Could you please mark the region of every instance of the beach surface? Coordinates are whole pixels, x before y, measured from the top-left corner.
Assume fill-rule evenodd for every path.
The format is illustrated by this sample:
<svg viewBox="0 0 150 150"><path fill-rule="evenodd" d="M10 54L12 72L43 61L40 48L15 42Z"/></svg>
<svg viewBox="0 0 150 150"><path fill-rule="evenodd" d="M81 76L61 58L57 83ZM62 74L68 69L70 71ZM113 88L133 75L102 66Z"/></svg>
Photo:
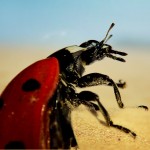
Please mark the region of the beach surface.
<svg viewBox="0 0 150 150"><path fill-rule="evenodd" d="M78 109L73 110L72 115L72 123L79 147L82 150L93 150L91 149L98 150L100 149L107 150L117 149L122 150L134 149L139 150L149 150L150 146L150 110L148 111L141 108L136 108L140 105L145 105L150 107L150 77L149 79L150 71L150 54L148 51L142 52L132 51L128 51L129 55L125 57L126 63L116 61L106 58L104 60L95 63L90 66L86 67L86 71L85 74L92 72L97 72L108 75L117 83L120 79L126 81L127 85L125 89L120 89L122 100L126 108L121 109L118 107L113 90L113 87L103 86L97 86L84 89L78 89L78 91L85 90L90 90L98 94L101 102L110 114L111 118L114 123L125 127L131 130L137 134L135 140L132 136L112 127L108 127L105 122L104 118L99 111L98 114L99 116L97 120L86 107L81 105ZM23 69L32 63L49 55L47 51L43 52L27 51L20 51L13 53L13 49L11 52L5 51L1 51L0 60L0 92L2 92L6 86L11 80L15 76Z"/></svg>

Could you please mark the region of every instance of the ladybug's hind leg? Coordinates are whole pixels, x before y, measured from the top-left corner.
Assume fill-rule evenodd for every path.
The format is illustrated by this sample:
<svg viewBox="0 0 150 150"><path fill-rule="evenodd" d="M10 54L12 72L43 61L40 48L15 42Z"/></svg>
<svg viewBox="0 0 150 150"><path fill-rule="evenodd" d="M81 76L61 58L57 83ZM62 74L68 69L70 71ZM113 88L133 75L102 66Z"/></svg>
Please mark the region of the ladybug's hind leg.
<svg viewBox="0 0 150 150"><path fill-rule="evenodd" d="M64 149L70 149L72 147L77 147L77 142L72 128L71 121L71 111L69 107L68 108L67 104L63 104L63 105L59 112L60 112L60 119L61 123L60 123L62 131L63 141L64 145Z"/></svg>
<svg viewBox="0 0 150 150"><path fill-rule="evenodd" d="M77 143L74 135L70 121L70 117L68 118L67 119L65 115L64 117L62 110L57 110L59 109L55 110L54 111L51 115L52 115L51 118L52 124L51 122L50 129L50 136L51 134L50 147L52 149L70 149L72 147L77 147Z"/></svg>
<svg viewBox="0 0 150 150"><path fill-rule="evenodd" d="M71 124L71 118L70 114L71 112L67 105L63 103L62 103L58 100L60 97L60 95L56 92L57 94L54 95L53 100L51 100L49 105L53 105L51 104L53 103L54 108L51 113L50 116L50 137L51 135L50 142L50 148L53 149L70 149L72 147L77 147L77 143L75 138Z"/></svg>
<svg viewBox="0 0 150 150"><path fill-rule="evenodd" d="M60 114L59 110L59 106L57 102L56 101L57 97L58 99L57 91L53 96L49 102L49 108L52 108L52 111L50 113L50 117L49 115L50 121L49 127L50 135L50 149L56 149L63 148L63 144L64 146L63 141L62 130L60 125L61 121L60 123L60 117L62 117L58 114Z"/></svg>
<svg viewBox="0 0 150 150"><path fill-rule="evenodd" d="M90 91L83 91L79 93L78 96L82 104L86 105L89 109L92 114L99 120L98 117L97 111L95 110L100 110L104 117L108 126L111 126L118 129L123 131L123 132L131 134L135 139L136 135L136 134L129 129L125 127L118 125L114 124L109 115L109 114L105 108L101 103L99 99L98 95ZM97 102L97 105L91 102L92 101ZM94 109L92 109L91 110L92 105ZM94 110L96 111L93 111Z"/></svg>

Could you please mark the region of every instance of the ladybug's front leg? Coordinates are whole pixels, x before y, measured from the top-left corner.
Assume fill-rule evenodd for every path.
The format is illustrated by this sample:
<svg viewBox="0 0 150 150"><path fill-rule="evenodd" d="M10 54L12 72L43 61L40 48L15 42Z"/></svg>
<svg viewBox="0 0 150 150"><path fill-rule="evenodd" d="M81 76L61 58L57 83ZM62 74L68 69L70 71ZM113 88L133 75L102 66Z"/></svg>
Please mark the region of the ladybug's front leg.
<svg viewBox="0 0 150 150"><path fill-rule="evenodd" d="M114 89L114 91L116 98L118 104L120 108L123 108L124 105L121 99L121 96L117 86L115 82L110 78L109 77L109 76L98 73L92 73L87 75L86 75L78 79L77 86L80 87L86 87L100 85L112 85Z"/></svg>

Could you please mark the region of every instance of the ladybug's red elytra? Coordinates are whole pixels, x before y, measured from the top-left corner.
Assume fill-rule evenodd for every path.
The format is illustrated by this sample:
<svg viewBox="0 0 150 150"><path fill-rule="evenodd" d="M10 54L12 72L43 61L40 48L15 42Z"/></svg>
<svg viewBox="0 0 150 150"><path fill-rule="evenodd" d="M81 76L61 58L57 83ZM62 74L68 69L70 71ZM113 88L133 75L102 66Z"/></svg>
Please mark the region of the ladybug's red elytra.
<svg viewBox="0 0 150 150"><path fill-rule="evenodd" d="M113 87L117 102L120 108L124 106L122 102L118 87L124 88L126 82L115 83L109 76L98 73L92 73L85 75L83 75L85 69L85 65L89 65L97 60L102 60L105 56L119 61L124 62L126 61L122 58L115 55L126 56L126 53L114 50L105 42L109 39L108 34L111 29L114 25L114 23L112 23L105 37L101 42L94 40L90 40L81 44L80 46L72 46L66 47L56 52L44 59L34 63L25 69L14 78L8 85L1 95L0 100L0 149L8 148L9 149L40 149L67 149L78 146L71 124L71 110L82 104L88 107L94 112L101 111L106 121L107 125L120 129L126 133L130 133L133 137L137 137L135 133L128 129L119 125L114 124L109 114L100 101L98 95L90 91L83 91L79 93L76 91L76 87L80 88L98 85L107 85Z"/></svg>
<svg viewBox="0 0 150 150"><path fill-rule="evenodd" d="M49 140L48 133L48 126L49 108L47 107L48 103L48 99L52 97L56 89L59 78L59 66L58 62L56 58L52 58L50 59L45 59L37 62L33 64L24 70L16 76L6 88L1 96L0 100L2 104L0 112L0 117L1 121L0 128L0 148L10 148L8 149L17 148L42 148L46 147L47 143L43 143Z"/></svg>

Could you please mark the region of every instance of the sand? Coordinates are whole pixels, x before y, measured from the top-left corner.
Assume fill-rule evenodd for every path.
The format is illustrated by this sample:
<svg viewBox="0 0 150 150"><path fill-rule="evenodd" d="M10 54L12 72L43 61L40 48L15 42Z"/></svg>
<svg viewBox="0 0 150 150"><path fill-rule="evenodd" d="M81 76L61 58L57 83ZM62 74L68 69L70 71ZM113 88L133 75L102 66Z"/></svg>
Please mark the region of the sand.
<svg viewBox="0 0 150 150"><path fill-rule="evenodd" d="M136 108L140 105L145 105L150 107L150 80L149 76L150 72L150 61L149 59L150 53L145 51L143 52L129 51L129 56L126 57L126 63L118 62L107 58L102 61L94 63L94 64L86 68L87 72L85 73L94 72L98 72L109 75L116 82L120 79L124 79L127 83L127 87L124 89L120 89L122 100L125 104L125 108L123 109L118 108L117 102L116 102L112 87L100 86L95 87L86 89L96 92L100 97L102 103L108 111L114 123L121 125L130 129L136 133L137 135L136 139L132 138L131 135L125 133L112 127L108 127L100 122L87 110L85 106L81 106L72 112L72 122L74 130L80 149L83 150L87 149L92 150L92 149L97 150L102 149L106 150L113 149L126 150L130 149L143 150L148 150L150 146L150 111L146 111L143 109ZM0 92L2 92L5 87L14 76L18 73L24 68L30 64L49 55L48 51L43 52L29 51L23 51L13 53L13 51L1 51L0 60ZM105 121L101 113L98 112L100 121Z"/></svg>

